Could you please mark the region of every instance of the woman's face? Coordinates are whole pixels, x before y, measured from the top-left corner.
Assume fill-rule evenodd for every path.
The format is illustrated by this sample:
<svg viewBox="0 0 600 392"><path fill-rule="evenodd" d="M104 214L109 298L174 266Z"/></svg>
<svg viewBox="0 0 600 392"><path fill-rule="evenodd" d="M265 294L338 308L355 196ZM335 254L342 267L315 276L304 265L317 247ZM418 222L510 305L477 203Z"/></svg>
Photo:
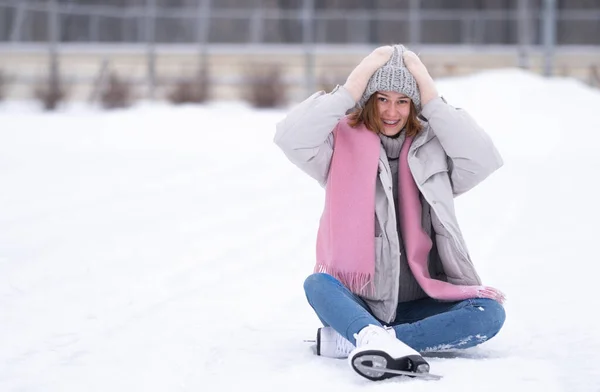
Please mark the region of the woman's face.
<svg viewBox="0 0 600 392"><path fill-rule="evenodd" d="M405 95L400 93L388 91L380 91L376 93L376 99L377 111L383 124L382 133L387 136L393 136L399 133L403 129L407 122L409 117L411 105L410 104L411 100Z"/></svg>

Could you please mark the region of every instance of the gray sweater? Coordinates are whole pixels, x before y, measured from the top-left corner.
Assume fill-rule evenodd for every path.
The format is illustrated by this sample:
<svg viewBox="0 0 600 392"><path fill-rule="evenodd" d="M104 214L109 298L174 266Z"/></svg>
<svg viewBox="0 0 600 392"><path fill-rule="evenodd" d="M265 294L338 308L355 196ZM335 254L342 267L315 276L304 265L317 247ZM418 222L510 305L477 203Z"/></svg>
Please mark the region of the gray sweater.
<svg viewBox="0 0 600 392"><path fill-rule="evenodd" d="M399 218L396 222L398 230L401 256L400 257L400 273L399 296L399 302L406 302L427 297L427 295L421 288L415 279L413 274L408 264L403 242ZM399 156L401 148L405 138L405 132L401 131L397 137L390 137L380 134L381 141L387 156L392 175L395 212L398 212L398 182ZM423 207L423 215L422 222L426 232L430 235L431 220L427 203L421 200Z"/></svg>

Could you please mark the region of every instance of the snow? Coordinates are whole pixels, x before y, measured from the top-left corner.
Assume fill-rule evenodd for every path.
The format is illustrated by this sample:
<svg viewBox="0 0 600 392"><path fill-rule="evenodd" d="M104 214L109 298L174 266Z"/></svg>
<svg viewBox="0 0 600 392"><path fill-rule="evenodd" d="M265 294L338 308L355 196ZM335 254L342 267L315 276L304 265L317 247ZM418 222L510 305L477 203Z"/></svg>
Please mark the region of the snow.
<svg viewBox="0 0 600 392"><path fill-rule="evenodd" d="M240 102L178 107L146 102L128 110L106 112L82 105L44 114L28 104L8 103L0 104L0 391L279 391L289 389L307 391L498 391L600 391L600 334L597 324L597 240L600 206L597 200L600 129L600 92L571 79L546 79L521 70L507 69L439 81L440 90L451 104L467 109L491 135L505 159L505 166L474 190L456 199L459 219L483 283L500 288L508 295L506 325L497 337L476 348L429 356L433 372L446 376L439 381L393 379L375 384L354 374L345 361L316 357L304 339L313 339L319 323L303 296L302 281L312 271L315 235L323 199L323 189L292 165L272 142L275 124L287 110L257 111Z"/></svg>

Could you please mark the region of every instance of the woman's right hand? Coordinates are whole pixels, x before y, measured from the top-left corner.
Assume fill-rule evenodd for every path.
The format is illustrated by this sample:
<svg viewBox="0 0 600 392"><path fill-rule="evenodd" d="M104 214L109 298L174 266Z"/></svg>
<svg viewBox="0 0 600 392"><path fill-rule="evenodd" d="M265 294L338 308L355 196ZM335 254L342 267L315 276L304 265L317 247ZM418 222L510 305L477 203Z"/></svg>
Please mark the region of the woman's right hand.
<svg viewBox="0 0 600 392"><path fill-rule="evenodd" d="M366 63L374 68L373 72L388 62L391 57L393 53L394 49L393 47L388 45L389 46L382 46L377 48L364 58L362 62Z"/></svg>
<svg viewBox="0 0 600 392"><path fill-rule="evenodd" d="M344 86L351 95L356 103L359 101L367 85L369 80L373 73L387 62L392 56L394 49L392 46L383 46L375 49L360 62L349 75Z"/></svg>

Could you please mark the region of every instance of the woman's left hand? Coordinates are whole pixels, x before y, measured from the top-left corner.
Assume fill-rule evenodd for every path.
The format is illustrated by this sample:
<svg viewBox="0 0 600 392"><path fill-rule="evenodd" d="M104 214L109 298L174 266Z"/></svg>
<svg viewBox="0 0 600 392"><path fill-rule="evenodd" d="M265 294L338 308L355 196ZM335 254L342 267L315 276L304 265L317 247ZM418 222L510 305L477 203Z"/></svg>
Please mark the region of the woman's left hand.
<svg viewBox="0 0 600 392"><path fill-rule="evenodd" d="M409 50L404 50L403 57L404 63L406 67L415 79L421 93L421 105L424 106L430 101L440 96L435 85L435 84L426 67L419 57L413 52Z"/></svg>
<svg viewBox="0 0 600 392"><path fill-rule="evenodd" d="M477 296L480 298L487 298L495 300L501 304L503 304L506 300L505 294L501 291L495 288L488 286L477 286Z"/></svg>
<svg viewBox="0 0 600 392"><path fill-rule="evenodd" d="M404 50L403 57L404 63L407 68L415 78L417 81L422 78L430 76L428 71L426 67L418 56L413 52L409 50Z"/></svg>

